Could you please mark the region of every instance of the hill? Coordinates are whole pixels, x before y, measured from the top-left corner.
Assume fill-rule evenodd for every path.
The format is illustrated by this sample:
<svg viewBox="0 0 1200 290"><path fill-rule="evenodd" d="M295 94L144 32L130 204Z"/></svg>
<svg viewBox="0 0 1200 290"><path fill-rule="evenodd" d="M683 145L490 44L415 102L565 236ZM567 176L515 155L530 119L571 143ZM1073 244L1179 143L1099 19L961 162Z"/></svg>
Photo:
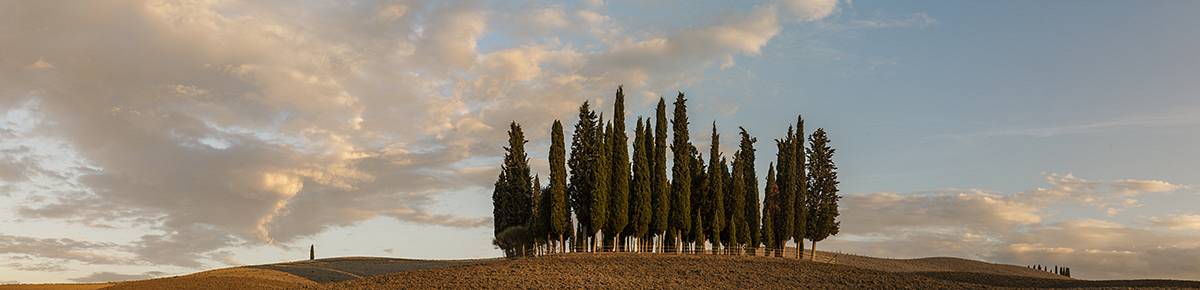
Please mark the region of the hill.
<svg viewBox="0 0 1200 290"><path fill-rule="evenodd" d="M1041 288L1124 288L1139 287L1162 288L1200 288L1199 281L1155 280L1116 280L1100 281L1078 280L1018 266L991 263L955 258L888 259L820 252L816 261L754 256L689 255L613 253L578 253L514 259L426 260L362 257L347 257L219 269L182 276L116 283L104 289L387 289L414 288L607 288L901 288L916 289ZM65 288L14 288L0 285L0 289L69 289Z"/></svg>

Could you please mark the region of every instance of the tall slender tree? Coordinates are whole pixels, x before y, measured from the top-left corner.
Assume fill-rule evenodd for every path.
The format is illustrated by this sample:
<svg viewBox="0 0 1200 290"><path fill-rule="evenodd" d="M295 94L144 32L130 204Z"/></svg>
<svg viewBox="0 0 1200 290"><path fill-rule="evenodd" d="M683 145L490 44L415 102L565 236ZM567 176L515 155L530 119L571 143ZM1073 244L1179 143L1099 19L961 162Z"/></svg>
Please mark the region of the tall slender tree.
<svg viewBox="0 0 1200 290"><path fill-rule="evenodd" d="M570 168L570 181L568 185L569 202L575 214L577 223L576 234L583 233L588 235L575 237L575 244L582 246L591 233L594 233L592 205L597 187L597 178L595 174L598 161L599 144L596 132L599 125L596 113L590 109L588 102L584 102L579 109L579 119L574 128L575 132L572 138L571 153L567 163Z"/></svg>
<svg viewBox="0 0 1200 290"><path fill-rule="evenodd" d="M531 202L531 214L529 219L526 223L534 244L535 256L537 253L537 248L548 241L547 236L548 228L547 230L549 220L546 213L548 212L545 207L549 203L543 200L546 195L542 194L540 180L540 176L535 174L533 180Z"/></svg>
<svg viewBox="0 0 1200 290"><path fill-rule="evenodd" d="M652 230L660 236L659 251L665 250L665 234L668 230L669 211L671 207L669 186L666 171L666 154L667 146L666 142L667 132L667 125L665 100L661 96L656 108L656 122L654 130L652 151L653 153L652 166L653 184L652 189L654 192L652 203L655 212L652 224Z"/></svg>
<svg viewBox="0 0 1200 290"><path fill-rule="evenodd" d="M674 232L676 238L688 233L691 225L690 197L691 193L691 168L690 163L692 156L690 150L691 145L688 130L688 124L686 99L683 93L679 92L674 103L674 111L672 123L673 135L673 143L671 147L673 154L673 160L671 190L671 208L669 220L669 231ZM679 241L672 239L671 244Z"/></svg>
<svg viewBox="0 0 1200 290"><path fill-rule="evenodd" d="M798 115L797 119L796 130L792 137L791 150L792 166L789 167L788 180L789 188L793 193L794 218L793 235L797 245L797 258L802 258L803 248L803 240L807 235L808 226L807 218L810 210L808 201L811 197L807 181L808 179L805 143L805 129L803 117Z"/></svg>
<svg viewBox="0 0 1200 290"><path fill-rule="evenodd" d="M525 227L530 218L532 207L532 187L527 155L523 147L527 142L520 126L515 122L511 122L509 133L509 144L504 148L506 152L499 177L493 195L494 233L496 237L497 245L502 247L508 257L520 254L518 246L504 241L514 240L505 238L501 234L513 227ZM520 231L527 232L527 229Z"/></svg>
<svg viewBox="0 0 1200 290"><path fill-rule="evenodd" d="M781 257L787 243L793 236L795 232L796 212L798 209L796 205L796 185L791 177L793 176L792 166L795 162L794 153L794 132L793 127L789 126L786 135L780 139L776 139L778 172L775 179L778 190L777 199L780 207L779 215L775 217L776 229L777 234L775 238L779 251L776 252L776 256Z"/></svg>
<svg viewBox="0 0 1200 290"><path fill-rule="evenodd" d="M739 230L735 215L738 211L735 210L736 206L735 200L738 195L734 193L734 185L732 171L726 158L722 158L720 164L721 180L723 184L723 195L724 205L723 210L725 225L723 232L723 241L724 249L726 254L733 254L738 244L737 234Z"/></svg>
<svg viewBox="0 0 1200 290"><path fill-rule="evenodd" d="M744 208L747 236L747 244L748 250L756 251L760 243L760 206L758 195L757 176L755 167L756 151L754 144L758 140L749 134L745 128L740 128L741 139L739 151L741 155L739 159L743 161L744 165L742 168L745 188L743 194L745 203Z"/></svg>
<svg viewBox="0 0 1200 290"><path fill-rule="evenodd" d="M811 192L809 205L810 213L809 218L808 237L812 243L813 258L815 261L816 243L831 235L835 235L839 232L840 222L836 220L839 214L838 207L838 191L837 168L833 160L835 150L830 146L828 137L824 129L818 128L810 138L809 161L810 175L809 181Z"/></svg>
<svg viewBox="0 0 1200 290"><path fill-rule="evenodd" d="M776 218L779 214L778 197L779 194L776 182L774 163L770 163L764 188L764 194L762 215L761 228L761 235L762 242L766 251L778 251L776 239L777 235L775 230ZM766 252L768 257L770 252Z"/></svg>
<svg viewBox="0 0 1200 290"><path fill-rule="evenodd" d="M706 202L708 201L705 197L707 189L707 177L705 173L705 164L702 156L694 145L690 147L693 157L690 162L691 166L692 180L692 193L689 199L691 202L691 210L692 224L688 238L688 242L690 246L689 252L694 253L697 248L703 249L704 244L704 233L705 228L697 226L703 224L698 220L703 214L703 209L707 207Z"/></svg>
<svg viewBox="0 0 1200 290"><path fill-rule="evenodd" d="M715 120L713 124L712 137L710 149L710 158L706 183L707 185L706 199L709 206L705 207L704 212L704 216L707 222L708 230L707 234L713 245L713 252L716 253L721 245L721 236L722 230L725 226L724 201L724 182L722 178L723 170L720 161L720 143Z"/></svg>
<svg viewBox="0 0 1200 290"><path fill-rule="evenodd" d="M571 233L567 228L570 223L570 207L567 206L567 198L566 194L567 188L566 173L564 136L562 124L559 120L555 120L552 126L551 139L551 145L549 154L550 170L550 184L548 196L551 197L550 215L552 222L550 223L549 234L558 237L559 244L565 246L565 237Z"/></svg>
<svg viewBox="0 0 1200 290"><path fill-rule="evenodd" d="M629 205L630 191L630 165L625 124L624 99L623 88L619 86L615 96L614 111L612 129L608 137L609 143L611 174L610 199L611 203L609 208L610 214L609 222L611 235L614 242L614 247L620 245L630 219Z"/></svg>
<svg viewBox="0 0 1200 290"><path fill-rule="evenodd" d="M745 203L746 179L744 175L747 171L742 168L746 166L745 162L742 158L743 154L740 151L735 153L732 171L732 190L726 195L731 197L728 210L730 217L729 221L731 225L730 230L730 244L733 248L736 254L741 254L749 240L748 226L746 222L745 207Z"/></svg>
<svg viewBox="0 0 1200 290"><path fill-rule="evenodd" d="M602 231L609 228L608 222L609 200L609 193L611 180L610 175L610 159L608 141L606 137L611 130L611 124L605 124L603 116L601 116L599 124L596 129L597 143L598 150L595 157L596 165L593 169L596 184L594 193L591 200L592 224L594 227L591 233L593 247L598 248L592 251L604 250L601 246L603 240L599 240L610 233Z"/></svg>
<svg viewBox="0 0 1200 290"><path fill-rule="evenodd" d="M631 184L631 207L633 235L639 242L638 251L645 251L642 247L646 241L653 215L651 205L652 187L652 178L650 170L650 163L651 153L649 148L652 144L647 136L648 132L643 125L643 120L639 116L635 132L633 159L633 176Z"/></svg>

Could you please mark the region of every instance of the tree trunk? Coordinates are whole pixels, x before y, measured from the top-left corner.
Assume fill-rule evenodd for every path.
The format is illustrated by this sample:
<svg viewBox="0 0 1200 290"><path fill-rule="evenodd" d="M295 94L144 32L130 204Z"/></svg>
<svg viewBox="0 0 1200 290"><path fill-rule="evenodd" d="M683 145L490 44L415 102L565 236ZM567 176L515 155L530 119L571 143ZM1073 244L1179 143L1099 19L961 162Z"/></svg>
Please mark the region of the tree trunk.
<svg viewBox="0 0 1200 290"><path fill-rule="evenodd" d="M813 239L812 243L810 259L811 261L815 261L816 250L815 245L817 241Z"/></svg>

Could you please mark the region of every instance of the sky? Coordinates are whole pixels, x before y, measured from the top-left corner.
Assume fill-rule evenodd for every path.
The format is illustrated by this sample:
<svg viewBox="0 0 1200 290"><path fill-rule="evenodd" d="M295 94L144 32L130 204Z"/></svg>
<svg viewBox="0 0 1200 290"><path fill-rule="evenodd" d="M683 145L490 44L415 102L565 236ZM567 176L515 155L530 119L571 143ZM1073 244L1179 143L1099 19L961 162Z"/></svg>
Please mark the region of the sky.
<svg viewBox="0 0 1200 290"><path fill-rule="evenodd" d="M687 93L693 142L707 155L712 122L716 122L725 156L731 155L739 125L757 137L759 179L775 156L774 141L802 114L809 130L825 127L837 152L842 199L840 234L818 244L821 250L894 258L948 256L1022 265L1065 265L1085 279L1165 278L1200 279L1200 77L1198 1L848 1L844 0L515 2L511 1L6 1L0 6L0 183L0 283L109 281L183 274L211 268L304 259L313 243L318 256L384 256L439 259L501 256L491 244L491 194L509 121L523 124L534 172L546 176L550 124L557 119L571 126L579 104L588 100L609 114L617 85L625 87L628 129L639 116L650 116L658 97Z"/></svg>

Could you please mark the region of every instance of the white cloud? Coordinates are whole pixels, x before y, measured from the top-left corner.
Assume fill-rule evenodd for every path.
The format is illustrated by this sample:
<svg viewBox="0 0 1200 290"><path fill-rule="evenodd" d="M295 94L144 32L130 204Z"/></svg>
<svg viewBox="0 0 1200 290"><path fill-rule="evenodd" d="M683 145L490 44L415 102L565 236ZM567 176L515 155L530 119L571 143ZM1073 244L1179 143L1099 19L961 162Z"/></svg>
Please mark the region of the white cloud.
<svg viewBox="0 0 1200 290"><path fill-rule="evenodd" d="M1183 214L1149 218L1152 228L1138 228L1108 220L1092 219L1072 219L1048 222L1043 213L1064 206L1088 206L1106 214L1139 204L1133 196L1171 192L1187 187L1163 181L1127 179L1097 181L1066 175L1047 173L1044 179L1051 187L1004 195L978 190L950 190L904 194L892 193L848 194L842 200L842 232L826 243L825 248L860 254L888 257L954 256L1023 265L1037 264L1071 266L1078 276L1090 279L1108 279L1156 277L1194 279L1200 277L1200 268L1192 265L1200 252L1200 236L1179 230L1200 230L1200 216Z"/></svg>
<svg viewBox="0 0 1200 290"><path fill-rule="evenodd" d="M833 14L837 7L838 0L782 0L782 5L792 16L801 21L813 21L825 18Z"/></svg>

